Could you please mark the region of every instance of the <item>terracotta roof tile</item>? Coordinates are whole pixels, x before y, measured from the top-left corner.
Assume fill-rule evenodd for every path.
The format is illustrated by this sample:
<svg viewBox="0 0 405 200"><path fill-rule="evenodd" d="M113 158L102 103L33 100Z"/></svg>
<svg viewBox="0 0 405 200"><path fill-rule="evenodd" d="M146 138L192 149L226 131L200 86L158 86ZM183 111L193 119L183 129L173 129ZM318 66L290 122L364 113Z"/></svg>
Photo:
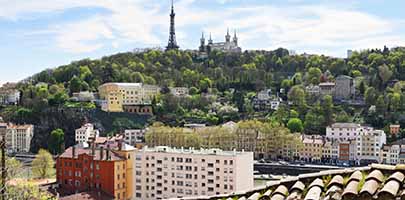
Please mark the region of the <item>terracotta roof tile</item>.
<svg viewBox="0 0 405 200"><path fill-rule="evenodd" d="M383 173L379 170L373 170L366 178L365 180L367 181L371 179L374 179L379 182L383 182L384 181L384 177Z"/></svg>
<svg viewBox="0 0 405 200"><path fill-rule="evenodd" d="M355 180L360 181L361 181L363 177L362 172L358 171L356 171L350 176L349 181Z"/></svg>
<svg viewBox="0 0 405 200"><path fill-rule="evenodd" d="M351 180L347 185L345 189L344 190L343 194L342 194L344 198L347 197L347 199L352 199L349 197L356 196L358 195L358 191L359 181L355 180Z"/></svg>
<svg viewBox="0 0 405 200"><path fill-rule="evenodd" d="M272 200L284 200L285 198L285 196L280 194L276 194L272 196L271 199Z"/></svg>
<svg viewBox="0 0 405 200"><path fill-rule="evenodd" d="M248 198L248 200L258 200L260 196L260 193L257 192L255 193Z"/></svg>
<svg viewBox="0 0 405 200"><path fill-rule="evenodd" d="M372 165L368 167L351 168L339 170L328 170L317 173L303 174L295 178L284 179L270 183L262 187L258 187L251 191L239 192L226 196L209 197L203 199L217 200L230 198L235 199L251 196L249 199L260 200L376 200L396 200L398 199L405 200L405 170L399 170L400 168L394 166L376 165ZM331 176L332 177L325 189L325 180ZM187 198L189 200L200 199L202 198ZM273 193L271 191L276 188Z"/></svg>
<svg viewBox="0 0 405 200"><path fill-rule="evenodd" d="M334 185L344 186L343 185L344 180L343 177L340 175L336 175L336 177L335 175L329 183L327 187L328 188L329 188Z"/></svg>
<svg viewBox="0 0 405 200"><path fill-rule="evenodd" d="M302 192L305 188L305 184L303 182L299 181L295 182L295 184L291 187L290 191L298 190L298 191Z"/></svg>
<svg viewBox="0 0 405 200"><path fill-rule="evenodd" d="M322 188L324 187L324 183L323 183L322 179L318 178L314 180L308 187L309 188L315 187L316 186Z"/></svg>
<svg viewBox="0 0 405 200"><path fill-rule="evenodd" d="M395 180L399 182L400 183L402 183L404 181L405 177L405 175L403 173L399 172L395 172L395 173L388 177L389 178L385 181L387 182L391 180Z"/></svg>
<svg viewBox="0 0 405 200"><path fill-rule="evenodd" d="M319 185L314 185L313 187L309 189L308 193L306 195L304 200L320 200L320 199L322 192L322 188L320 187L317 186Z"/></svg>
<svg viewBox="0 0 405 200"><path fill-rule="evenodd" d="M288 193L288 188L286 187L287 186L281 185L277 187L277 189L273 192L272 197L276 195L277 194L279 194L285 197Z"/></svg>
<svg viewBox="0 0 405 200"><path fill-rule="evenodd" d="M400 187L400 182L398 182L395 180L391 180L387 182L382 189L378 194L378 195L380 199L384 198L384 200L386 199L386 200L390 199L394 199L399 191Z"/></svg>
<svg viewBox="0 0 405 200"><path fill-rule="evenodd" d="M380 187L380 185L378 181L374 179L368 179L364 184L360 192L360 196L363 197L371 197L376 193L378 188Z"/></svg>

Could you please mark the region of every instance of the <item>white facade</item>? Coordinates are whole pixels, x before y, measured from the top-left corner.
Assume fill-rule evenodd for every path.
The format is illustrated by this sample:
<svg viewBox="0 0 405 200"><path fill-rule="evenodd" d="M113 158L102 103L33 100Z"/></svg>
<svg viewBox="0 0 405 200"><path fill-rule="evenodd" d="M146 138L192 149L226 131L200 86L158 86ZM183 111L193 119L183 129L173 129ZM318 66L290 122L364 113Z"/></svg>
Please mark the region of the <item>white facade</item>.
<svg viewBox="0 0 405 200"><path fill-rule="evenodd" d="M80 128L75 130L75 139L76 143L81 143L88 142L90 138L94 138L99 137L99 131L95 129L93 124L87 123Z"/></svg>
<svg viewBox="0 0 405 200"><path fill-rule="evenodd" d="M361 133L356 139L357 143L357 156L356 160L374 160L379 161L380 159L380 151L382 148L385 143L386 145L386 135L384 131L380 130L372 130L370 131Z"/></svg>
<svg viewBox="0 0 405 200"><path fill-rule="evenodd" d="M20 100L21 92L17 90L5 90L1 91L0 89L0 105L16 105L18 104Z"/></svg>
<svg viewBox="0 0 405 200"><path fill-rule="evenodd" d="M128 145L136 146L137 143L143 143L145 139L145 134L146 130L142 129L135 129L131 130L125 130L124 133L124 139L125 143L130 144Z"/></svg>
<svg viewBox="0 0 405 200"><path fill-rule="evenodd" d="M400 158L399 160L401 148L400 145L393 145L389 146L384 146L381 150L380 157L381 155L380 160L381 163L394 165L399 164L400 160Z"/></svg>
<svg viewBox="0 0 405 200"><path fill-rule="evenodd" d="M331 139L335 139L347 141L345 140L351 140L356 139L357 136L364 132L368 132L374 129L371 127L361 126L360 124L350 123L335 123L326 128L326 138Z"/></svg>
<svg viewBox="0 0 405 200"><path fill-rule="evenodd" d="M9 124L7 127L6 136L6 140L7 150L10 152L24 152L26 153L30 151L30 146L32 138L34 134L34 126L32 125L19 125Z"/></svg>
<svg viewBox="0 0 405 200"><path fill-rule="evenodd" d="M135 151L135 159L133 176L134 180L133 183L134 199L151 200L157 199L178 198L190 196L213 195L231 193L236 191L249 190L253 188L253 152L222 151L218 149L203 150L185 149L174 149L167 147L161 147L149 148L145 147L144 149Z"/></svg>

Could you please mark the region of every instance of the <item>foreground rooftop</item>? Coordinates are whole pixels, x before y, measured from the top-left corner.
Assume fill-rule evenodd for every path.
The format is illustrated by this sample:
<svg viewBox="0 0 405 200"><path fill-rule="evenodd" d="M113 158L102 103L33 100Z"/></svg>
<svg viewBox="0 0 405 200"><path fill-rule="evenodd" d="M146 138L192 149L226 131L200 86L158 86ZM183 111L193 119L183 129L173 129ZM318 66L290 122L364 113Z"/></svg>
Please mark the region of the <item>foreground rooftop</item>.
<svg viewBox="0 0 405 200"><path fill-rule="evenodd" d="M343 200L371 200L375 199L382 200L390 200L405 199L405 187L404 183L405 175L405 165L397 165L397 166L373 164L367 167L322 171L318 173L302 174L297 177L287 178L280 181L272 182L264 186L256 188L250 191L242 191L226 195L191 197L181 199L190 200L198 199L203 200L215 200L219 199L224 200Z"/></svg>

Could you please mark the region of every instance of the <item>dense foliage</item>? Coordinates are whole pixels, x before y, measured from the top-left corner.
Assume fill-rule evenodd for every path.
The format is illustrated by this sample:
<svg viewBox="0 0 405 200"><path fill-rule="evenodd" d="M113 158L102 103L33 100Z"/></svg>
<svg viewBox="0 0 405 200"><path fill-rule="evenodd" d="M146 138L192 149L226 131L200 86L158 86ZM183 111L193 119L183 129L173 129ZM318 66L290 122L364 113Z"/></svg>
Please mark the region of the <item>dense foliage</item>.
<svg viewBox="0 0 405 200"><path fill-rule="evenodd" d="M94 105L83 105L70 102L69 97L72 93L85 90L96 91L99 85L108 82L139 82L158 85L163 88L161 94L153 102L156 121L161 121L168 125L181 125L185 123L203 123L215 125L232 120L236 121L255 118L263 120L272 120L287 126L290 120L290 128L293 132L303 130L306 134L323 134L326 126L334 122L351 122L366 123L379 128L385 128L392 123L399 123L405 128L405 48L387 49L374 49L355 52L349 59L334 58L321 55L289 55L288 51L282 48L272 51L246 51L242 53L228 53L212 51L208 57L203 59L193 52L183 51L170 51L164 52L153 50L137 53L122 53L94 60L86 59L78 61L53 69L46 70L31 77L19 85L23 94L22 107L12 113L13 119L26 119L35 118L44 108L55 107L62 109L67 108L94 109ZM320 98L308 95L305 87L333 80L340 75L347 75L356 79L356 92L354 100L365 103L351 105L334 101L332 97L327 95ZM256 92L268 88L272 89L274 94L278 93L284 102L276 112L270 110L259 112L252 107L251 101ZM177 97L170 94L167 89L173 86L189 87L191 96ZM114 130L119 131L118 124L124 123L134 128L139 125L123 119L115 120Z"/></svg>

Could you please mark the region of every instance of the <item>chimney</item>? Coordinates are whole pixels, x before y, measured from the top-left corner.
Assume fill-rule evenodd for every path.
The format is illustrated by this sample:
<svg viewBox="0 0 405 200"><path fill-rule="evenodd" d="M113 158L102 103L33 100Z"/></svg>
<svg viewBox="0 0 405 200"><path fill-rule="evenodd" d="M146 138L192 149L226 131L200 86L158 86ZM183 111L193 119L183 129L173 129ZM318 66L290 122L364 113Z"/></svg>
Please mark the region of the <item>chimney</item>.
<svg viewBox="0 0 405 200"><path fill-rule="evenodd" d="M101 145L100 150L100 160L104 159L103 158L104 149Z"/></svg>
<svg viewBox="0 0 405 200"><path fill-rule="evenodd" d="M119 140L118 143L118 150L121 151L122 151L122 147L123 143L122 145L122 140Z"/></svg>
<svg viewBox="0 0 405 200"><path fill-rule="evenodd" d="M110 160L110 152L107 148L106 151L106 160Z"/></svg>
<svg viewBox="0 0 405 200"><path fill-rule="evenodd" d="M74 144L72 147L72 158L74 159L75 158L75 154L77 153L75 153L76 149L76 147Z"/></svg>
<svg viewBox="0 0 405 200"><path fill-rule="evenodd" d="M91 153L94 158L95 154L95 139L93 138L91 142L91 151L92 149Z"/></svg>

